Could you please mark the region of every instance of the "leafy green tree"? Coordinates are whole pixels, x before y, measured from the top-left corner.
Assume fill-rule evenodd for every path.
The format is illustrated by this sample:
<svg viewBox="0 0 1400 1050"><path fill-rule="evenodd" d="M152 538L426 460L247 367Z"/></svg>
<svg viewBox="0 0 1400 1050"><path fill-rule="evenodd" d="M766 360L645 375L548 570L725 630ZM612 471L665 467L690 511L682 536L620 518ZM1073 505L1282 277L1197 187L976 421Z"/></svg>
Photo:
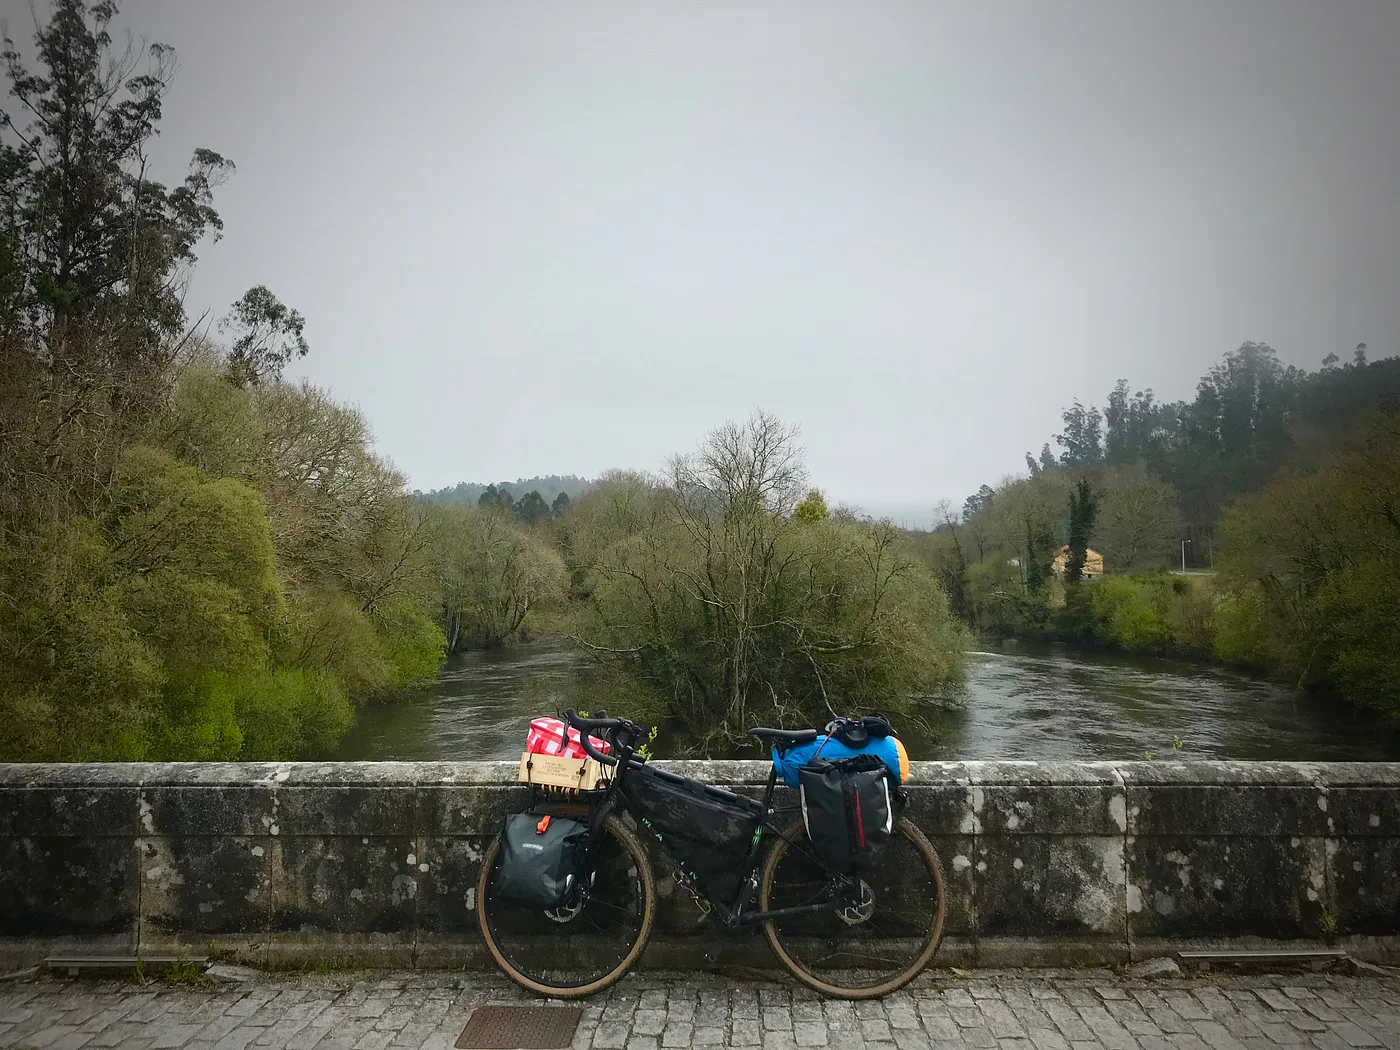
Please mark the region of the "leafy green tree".
<svg viewBox="0 0 1400 1050"><path fill-rule="evenodd" d="M230 314L221 321L220 328L231 340L227 358L229 376L240 385L254 385L281 377L283 370L293 357L305 357L310 349L304 334L305 320L300 313L287 307L265 286L260 285L248 290L232 307Z"/></svg>
<svg viewBox="0 0 1400 1050"><path fill-rule="evenodd" d="M437 580L443 603L445 631L449 652L468 645L496 648L516 638L535 616L562 603L567 577L563 560L553 547L536 534L518 527L500 508L482 510L457 505L435 507L431 517Z"/></svg>
<svg viewBox="0 0 1400 1050"><path fill-rule="evenodd" d="M159 450L137 445L125 454L101 525L119 576L115 583L127 616L144 639L161 653L166 670L203 669L234 669L260 666L267 658L266 636L283 613L283 597L275 569L272 537L264 502L252 488L233 479L209 479Z"/></svg>
<svg viewBox="0 0 1400 1050"><path fill-rule="evenodd" d="M1290 674L1300 686L1335 687L1346 699L1400 716L1392 686L1400 637L1400 481L1393 464L1400 461L1400 412L1378 412L1366 420L1335 457L1311 475L1285 470L1263 490L1232 505L1222 521L1221 577L1227 603L1221 607L1219 652L1226 656L1271 665Z"/></svg>
<svg viewBox="0 0 1400 1050"><path fill-rule="evenodd" d="M208 692L210 705L232 711L241 740L237 758L246 761L284 760L287 756L324 755L330 752L353 723L353 706L342 685L333 677L308 671L280 668L236 675L214 674L206 676L200 685ZM190 755L188 747L180 753Z"/></svg>
<svg viewBox="0 0 1400 1050"><path fill-rule="evenodd" d="M1103 458L1102 435L1103 418L1098 409L1091 406L1087 411L1076 398L1071 408L1063 412L1064 431L1054 439L1064 450L1061 459L1063 465L1069 467L1087 467L1099 463Z"/></svg>
<svg viewBox="0 0 1400 1050"><path fill-rule="evenodd" d="M972 623L974 618L969 595L969 559L964 537L965 527L951 504L945 501L937 507L935 529L923 542L922 551L948 601L950 612L962 622Z"/></svg>
<svg viewBox="0 0 1400 1050"><path fill-rule="evenodd" d="M965 499L962 512L964 520L970 519L979 514L991 509L992 504L995 494L990 486L983 484L978 491Z"/></svg>
<svg viewBox="0 0 1400 1050"><path fill-rule="evenodd" d="M493 483L487 487L478 498L477 505L482 510L497 509L509 511L513 509L514 501L509 489L503 485L499 487Z"/></svg>
<svg viewBox="0 0 1400 1050"><path fill-rule="evenodd" d="M518 479L514 482L497 482L496 486L522 492L538 491L546 502L552 505L561 494L575 500L589 491L595 482L573 475L546 475ZM414 492L415 497L428 503L463 503L475 506L483 492L491 486L479 483L460 482L455 485L425 492Z"/></svg>
<svg viewBox="0 0 1400 1050"><path fill-rule="evenodd" d="M818 488L810 488L803 499L796 504L793 513L793 520L799 523L811 524L826 520L830 515L824 496Z"/></svg>
<svg viewBox="0 0 1400 1050"><path fill-rule="evenodd" d="M1081 581L1089 542L1093 532L1098 510L1099 500L1088 480L1082 477L1069 497L1068 557L1066 561L1066 581L1073 586Z"/></svg>
<svg viewBox="0 0 1400 1050"><path fill-rule="evenodd" d="M194 261L194 246L207 232L217 235L223 226L212 206L212 191L232 169L231 163L208 149L196 149L185 181L172 189L149 178L149 147L157 134L164 99L177 66L173 49L158 43L113 53L110 24L117 11L115 3L84 4L81 0L56 0L48 22L37 29L35 41L41 71L31 72L8 36L3 56L16 107L0 111L0 121L12 138L0 155L0 194L7 202L2 219L11 298L2 315L23 329L55 364L76 364L75 355L95 352L97 343L74 337L81 325L97 325L118 337L110 350L127 359L151 358L184 323L180 284L172 278L177 268Z"/></svg>
<svg viewBox="0 0 1400 1050"><path fill-rule="evenodd" d="M1054 536L1049 530L1037 527L1028 522L1026 526L1024 557L1025 579L1027 588L1032 594L1040 592L1051 576L1054 551Z"/></svg>
<svg viewBox="0 0 1400 1050"><path fill-rule="evenodd" d="M136 446L124 454L108 508L97 521L82 519L37 531L15 559L0 564L11 613L0 626L0 638L7 650L0 697L8 722L23 735L4 741L11 757L234 757L241 742L229 710L207 704L194 683L210 672L238 673L260 669L269 660L269 641L284 613L266 510L257 493L238 481L207 478L156 449Z"/></svg>
<svg viewBox="0 0 1400 1050"><path fill-rule="evenodd" d="M956 605L969 624L989 633L1040 633L1046 629L1052 607L1060 598L1058 584L1049 587L1056 537L1063 532L1069 485L1063 472L1042 470L1028 477L1009 480L995 491L988 486L964 503L964 515L957 533L957 553L935 543L923 547L951 602L957 589L963 595ZM937 527L936 536L949 530L946 522ZM959 569L958 560L965 562L965 569Z"/></svg>
<svg viewBox="0 0 1400 1050"><path fill-rule="evenodd" d="M565 491L560 491L555 497L551 505L551 510L554 518L560 518L570 510L570 499L569 494Z"/></svg>
<svg viewBox="0 0 1400 1050"><path fill-rule="evenodd" d="M1130 394L1127 380L1120 379L1109 394L1104 412L1105 436L1105 460L1111 464L1125 464L1156 457L1160 451L1162 437L1160 433L1160 412L1151 389Z"/></svg>
<svg viewBox="0 0 1400 1050"><path fill-rule="evenodd" d="M1345 367L1337 367L1337 355L1329 353L1320 370L1310 375L1280 363L1273 349L1261 343L1246 343L1228 354L1200 380L1194 399L1161 404L1149 390L1132 393L1126 380L1119 380L1107 397L1103 450L1106 463L1124 468L1140 461L1174 490L1174 501L1183 526L1181 538L1190 538L1195 550L1208 550L1215 539L1215 527L1225 507L1242 495L1259 490L1290 459L1313 470L1354 421L1400 394L1400 358L1368 362L1364 352ZM1075 453L1066 448L1066 460L1091 461L1094 424L1091 410L1075 410L1066 413L1066 430L1057 440L1075 445Z"/></svg>
<svg viewBox="0 0 1400 1050"><path fill-rule="evenodd" d="M531 491L514 504L512 511L516 520L527 525L539 525L551 519L551 510L538 491Z"/></svg>
<svg viewBox="0 0 1400 1050"><path fill-rule="evenodd" d="M609 547L622 540L636 536L654 525L665 510L660 488L650 479L636 472L610 471L603 474L586 494L574 501L569 514L560 520L556 528L559 543L570 577L570 598L585 599L589 594L593 572Z"/></svg>
<svg viewBox="0 0 1400 1050"><path fill-rule="evenodd" d="M255 394L231 382L217 360L218 349L211 346L201 357L178 373L167 403L150 428L148 440L210 477L229 477L243 480L267 490L262 483L271 452L269 434Z"/></svg>
<svg viewBox="0 0 1400 1050"><path fill-rule="evenodd" d="M143 758L148 750L146 728L166 678L157 652L141 638L127 618L118 593L107 581L116 574L111 551L92 519L46 522L0 545L0 580L5 600L0 603L0 755L5 760L133 760Z"/></svg>
<svg viewBox="0 0 1400 1050"><path fill-rule="evenodd" d="M168 188L150 179L151 152L175 58L160 44L113 53L110 27L115 4L58 0L36 39L40 71L32 74L8 39L4 56L16 106L0 113L0 415L0 757L70 759L293 757L330 747L366 696L434 673L446 644L433 614L437 603L423 524L394 468L373 455L364 419L308 385L280 382L282 366L305 351L304 320L260 285L240 299L223 330L233 344L223 348L185 331L182 292L197 241L222 229L211 194L233 165L200 149L183 184Z"/></svg>

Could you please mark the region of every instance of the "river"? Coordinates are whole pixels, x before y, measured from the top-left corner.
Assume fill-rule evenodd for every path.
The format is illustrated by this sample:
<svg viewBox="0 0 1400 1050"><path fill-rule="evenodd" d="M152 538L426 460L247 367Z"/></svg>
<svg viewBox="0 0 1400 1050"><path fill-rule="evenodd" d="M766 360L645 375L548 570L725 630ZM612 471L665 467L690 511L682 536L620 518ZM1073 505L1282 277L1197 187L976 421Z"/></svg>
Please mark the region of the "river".
<svg viewBox="0 0 1400 1050"><path fill-rule="evenodd" d="M1400 733L1372 717L1301 698L1276 683L1209 666L1073 648L1013 642L971 655L966 691L959 703L932 712L933 738L904 733L914 759L1141 759L1146 753L1158 757L1305 760L1400 760ZM541 645L455 656L433 685L363 711L335 757L359 760L453 760L518 758L531 715L557 712L562 692L578 672L579 658L567 650Z"/></svg>

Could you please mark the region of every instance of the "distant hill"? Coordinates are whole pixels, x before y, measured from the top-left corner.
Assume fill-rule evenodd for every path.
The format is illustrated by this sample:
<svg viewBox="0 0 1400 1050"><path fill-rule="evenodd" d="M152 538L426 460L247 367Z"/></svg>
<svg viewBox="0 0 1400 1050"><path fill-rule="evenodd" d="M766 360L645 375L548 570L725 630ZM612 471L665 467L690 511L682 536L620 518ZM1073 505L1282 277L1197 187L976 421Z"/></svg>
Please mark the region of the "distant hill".
<svg viewBox="0 0 1400 1050"><path fill-rule="evenodd" d="M537 491L547 504L551 504L560 492L566 492L571 500L587 492L593 485L594 481L571 475L565 476L550 475L495 482L496 488L507 488L515 500L532 491ZM414 497L430 502L443 503L462 503L476 505L481 495L491 483L475 483L461 482L454 486L424 492L414 491Z"/></svg>

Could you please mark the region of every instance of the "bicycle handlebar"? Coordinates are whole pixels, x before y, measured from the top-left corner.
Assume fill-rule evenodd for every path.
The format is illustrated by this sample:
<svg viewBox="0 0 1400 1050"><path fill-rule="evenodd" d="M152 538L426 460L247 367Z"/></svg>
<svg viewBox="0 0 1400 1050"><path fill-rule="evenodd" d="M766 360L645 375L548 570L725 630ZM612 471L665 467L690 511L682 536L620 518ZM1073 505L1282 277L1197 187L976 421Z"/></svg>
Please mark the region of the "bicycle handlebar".
<svg viewBox="0 0 1400 1050"><path fill-rule="evenodd" d="M571 727L579 731L581 746L590 757L604 765L617 765L618 759L596 750L590 740L590 733L596 730L603 731L636 728L628 720L619 718L600 718L596 719L580 717L575 710L571 709L563 713L564 721Z"/></svg>

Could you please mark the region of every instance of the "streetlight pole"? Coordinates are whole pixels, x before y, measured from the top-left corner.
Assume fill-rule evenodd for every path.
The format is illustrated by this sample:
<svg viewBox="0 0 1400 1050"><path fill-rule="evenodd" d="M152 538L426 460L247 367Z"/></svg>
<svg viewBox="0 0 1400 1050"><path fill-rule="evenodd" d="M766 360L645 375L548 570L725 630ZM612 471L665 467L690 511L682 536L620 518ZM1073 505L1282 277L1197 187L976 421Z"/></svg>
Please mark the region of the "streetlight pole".
<svg viewBox="0 0 1400 1050"><path fill-rule="evenodd" d="M1186 571L1186 560L1185 547L1191 542L1188 538L1181 541L1181 569L1183 575Z"/></svg>

